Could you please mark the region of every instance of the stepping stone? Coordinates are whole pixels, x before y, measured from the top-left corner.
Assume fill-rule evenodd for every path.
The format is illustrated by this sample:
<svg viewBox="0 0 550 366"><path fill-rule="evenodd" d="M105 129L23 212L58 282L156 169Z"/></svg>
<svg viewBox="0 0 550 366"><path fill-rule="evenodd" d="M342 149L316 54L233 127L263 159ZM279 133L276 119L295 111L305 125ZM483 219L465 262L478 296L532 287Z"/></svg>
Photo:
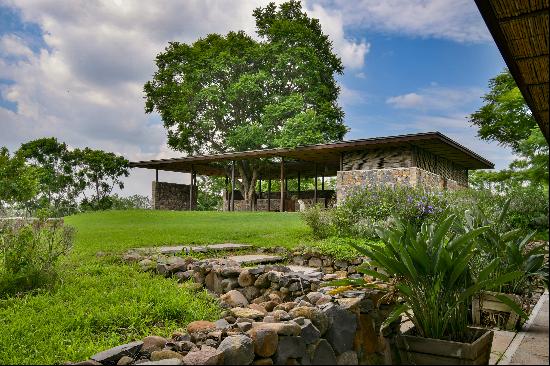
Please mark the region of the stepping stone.
<svg viewBox="0 0 550 366"><path fill-rule="evenodd" d="M246 255L230 256L226 259L235 261L241 265L261 264L277 262L284 260L281 256L263 255L255 255Z"/></svg>
<svg viewBox="0 0 550 366"><path fill-rule="evenodd" d="M241 244L228 243L224 243L222 244L214 244L205 246L195 247L190 247L191 251L197 252L214 251L233 251L235 250L251 248L252 246L253 245Z"/></svg>
<svg viewBox="0 0 550 366"><path fill-rule="evenodd" d="M287 265L288 268L293 272L297 272L313 276L317 276L322 273L320 272L315 268L306 266L294 265Z"/></svg>

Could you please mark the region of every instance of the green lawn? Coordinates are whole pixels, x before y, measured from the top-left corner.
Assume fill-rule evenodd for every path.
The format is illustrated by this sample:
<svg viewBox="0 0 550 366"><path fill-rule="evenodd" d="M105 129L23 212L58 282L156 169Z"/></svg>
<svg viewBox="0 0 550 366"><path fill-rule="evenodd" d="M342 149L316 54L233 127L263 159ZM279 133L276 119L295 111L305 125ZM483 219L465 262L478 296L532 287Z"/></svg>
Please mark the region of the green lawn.
<svg viewBox="0 0 550 366"><path fill-rule="evenodd" d="M87 213L65 218L66 223L78 229L73 253L65 261L61 283L53 290L0 301L0 364L58 363L82 360L101 350L151 334L168 336L175 329L184 327L190 321L200 319L217 319L220 310L215 300L203 291L196 292L188 285L178 285L175 281L140 272L134 267L120 264L117 256L128 248L172 244L201 244L226 242L247 243L262 246L280 246L291 247L308 241L309 232L296 213L189 212L148 211L133 210ZM114 255L95 256L100 251Z"/></svg>

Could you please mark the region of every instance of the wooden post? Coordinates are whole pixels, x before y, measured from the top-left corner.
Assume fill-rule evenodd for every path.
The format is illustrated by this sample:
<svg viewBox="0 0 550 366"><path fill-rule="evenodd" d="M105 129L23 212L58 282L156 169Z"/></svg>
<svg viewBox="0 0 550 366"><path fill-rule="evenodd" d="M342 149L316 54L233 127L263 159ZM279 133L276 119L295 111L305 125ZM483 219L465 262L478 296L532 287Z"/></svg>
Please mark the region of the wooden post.
<svg viewBox="0 0 550 366"><path fill-rule="evenodd" d="M227 211L231 210L230 209L229 198L229 192L228 188L229 182L229 178L226 174L225 179L224 197L224 206L226 201L227 203Z"/></svg>
<svg viewBox="0 0 550 366"><path fill-rule="evenodd" d="M343 171L343 153L340 153L340 171Z"/></svg>
<svg viewBox="0 0 550 366"><path fill-rule="evenodd" d="M324 170L321 177L321 195L324 201L324 207L326 208L327 199L326 198L324 186Z"/></svg>
<svg viewBox="0 0 550 366"><path fill-rule="evenodd" d="M269 213L271 206L271 196L270 198L271 192L271 178L269 178L268 181L268 196L267 209Z"/></svg>
<svg viewBox="0 0 550 366"><path fill-rule="evenodd" d="M262 179L260 176L259 181L259 199L263 198L262 197Z"/></svg>
<svg viewBox="0 0 550 366"><path fill-rule="evenodd" d="M230 207L231 207L230 211L234 211L234 204L235 186L235 162L233 159L232 163L231 180L231 196Z"/></svg>
<svg viewBox="0 0 550 366"><path fill-rule="evenodd" d="M317 204L317 186L318 178L317 167L317 163L314 163L314 175L315 173L314 182L314 203Z"/></svg>
<svg viewBox="0 0 550 366"><path fill-rule="evenodd" d="M193 207L193 199L194 181L194 169L192 165L191 169L190 178L190 183L189 188L190 186L189 201L189 211L192 211Z"/></svg>
<svg viewBox="0 0 550 366"><path fill-rule="evenodd" d="M155 169L156 177L155 176L155 181L157 184L159 180L159 176L158 169Z"/></svg>
<svg viewBox="0 0 550 366"><path fill-rule="evenodd" d="M281 157L280 170L280 212L284 212L284 197L285 193L284 188L284 184L285 178L284 173L284 159L285 158Z"/></svg>
<svg viewBox="0 0 550 366"><path fill-rule="evenodd" d="M301 176L300 172L298 172L297 182L298 188L298 199L300 199L301 187L300 183L301 184L300 180Z"/></svg>

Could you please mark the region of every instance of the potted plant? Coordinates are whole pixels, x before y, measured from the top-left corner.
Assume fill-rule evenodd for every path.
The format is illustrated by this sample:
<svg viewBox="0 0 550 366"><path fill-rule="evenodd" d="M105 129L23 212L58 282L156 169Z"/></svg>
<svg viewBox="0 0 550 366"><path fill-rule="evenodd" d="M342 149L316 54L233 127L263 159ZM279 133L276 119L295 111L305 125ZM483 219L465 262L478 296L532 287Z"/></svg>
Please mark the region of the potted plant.
<svg viewBox="0 0 550 366"><path fill-rule="evenodd" d="M478 253L472 267L474 277L481 271L483 267L491 267L489 278L496 278L502 273L518 271L523 274L514 280L496 287L494 292L482 291L474 297L472 305L472 321L474 325L481 325L483 313L497 315L506 314L502 321L494 320L492 326L500 326L508 330L516 329L520 324L519 317L528 318L525 310L529 310L529 298L535 290L535 286L543 282L547 288L548 278L548 272L544 257L545 250L543 245L530 245L535 232L524 235L517 229L507 231L504 223L511 200L507 200L495 221L491 220L479 207L473 210L469 210L465 212L466 231L481 226L488 226L486 230L476 238L478 245Z"/></svg>
<svg viewBox="0 0 550 366"><path fill-rule="evenodd" d="M475 253L475 238L487 230L487 227L476 228L461 234L455 234L451 229L456 220L456 216L444 213L433 223L423 223L420 228L410 223L395 219L385 228L376 228L377 233L385 245L365 247L353 246L372 260L370 264L383 269L386 274L363 268L362 272L392 284L398 292L401 302L384 322L388 325L404 313L415 326L397 337L396 343L402 363L409 364L487 364L490 356L493 334L490 330L468 327L468 315L472 296L483 289L491 289L519 277L522 273L516 272L506 273L494 278L489 278L492 267L488 267L481 271L475 279L471 276L470 263Z"/></svg>

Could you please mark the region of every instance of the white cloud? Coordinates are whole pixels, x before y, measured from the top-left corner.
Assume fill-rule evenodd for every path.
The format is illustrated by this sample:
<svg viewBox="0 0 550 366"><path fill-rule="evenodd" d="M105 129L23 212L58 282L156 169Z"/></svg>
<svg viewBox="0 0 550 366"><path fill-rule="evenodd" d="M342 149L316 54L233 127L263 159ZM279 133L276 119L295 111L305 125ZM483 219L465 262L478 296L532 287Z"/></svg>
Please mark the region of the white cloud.
<svg viewBox="0 0 550 366"><path fill-rule="evenodd" d="M415 108L423 104L424 100L423 96L416 93L409 93L407 94L391 97L387 99L386 103L394 106L397 108Z"/></svg>
<svg viewBox="0 0 550 366"><path fill-rule="evenodd" d="M401 109L434 110L457 110L479 99L484 94L483 89L474 87L465 88L461 87L454 88L438 86L438 83L431 83L430 87L420 89L416 92L409 93L390 97L386 99L386 103L396 108Z"/></svg>
<svg viewBox="0 0 550 366"><path fill-rule="evenodd" d="M326 8L335 8L340 9L346 26L370 29L383 32L401 34L416 37L430 37L442 39L448 39L460 42L484 42L492 39L474 2L470 0L359 0L355 1L341 0L324 0L320 3Z"/></svg>
<svg viewBox="0 0 550 366"><path fill-rule="evenodd" d="M34 53L25 40L12 34L4 35L0 40L0 78L14 81L3 85L0 90L3 100L17 104L15 111L0 107L0 144L15 150L23 141L46 136L54 136L74 147L88 146L103 149L124 155L131 160L142 160L177 156L182 155L167 148L165 131L157 115L145 115L142 87L154 72L154 58L170 41L191 42L210 33L225 33L231 30L243 30L253 36L255 27L252 11L255 7L267 5L265 1L168 0L147 2L117 1L76 1L60 2L56 0L6 0L4 4L18 9L24 21L38 24L44 32L43 36L46 47ZM348 39L344 32L344 21L340 13L329 11L316 4L311 6L305 5L308 13L319 18L323 29L333 41L335 52L342 57L344 65L349 68L361 68L370 45L364 40ZM140 173L136 170L128 180L126 192L150 194L150 181L141 182L148 173ZM170 175L165 175L181 182L181 175Z"/></svg>

